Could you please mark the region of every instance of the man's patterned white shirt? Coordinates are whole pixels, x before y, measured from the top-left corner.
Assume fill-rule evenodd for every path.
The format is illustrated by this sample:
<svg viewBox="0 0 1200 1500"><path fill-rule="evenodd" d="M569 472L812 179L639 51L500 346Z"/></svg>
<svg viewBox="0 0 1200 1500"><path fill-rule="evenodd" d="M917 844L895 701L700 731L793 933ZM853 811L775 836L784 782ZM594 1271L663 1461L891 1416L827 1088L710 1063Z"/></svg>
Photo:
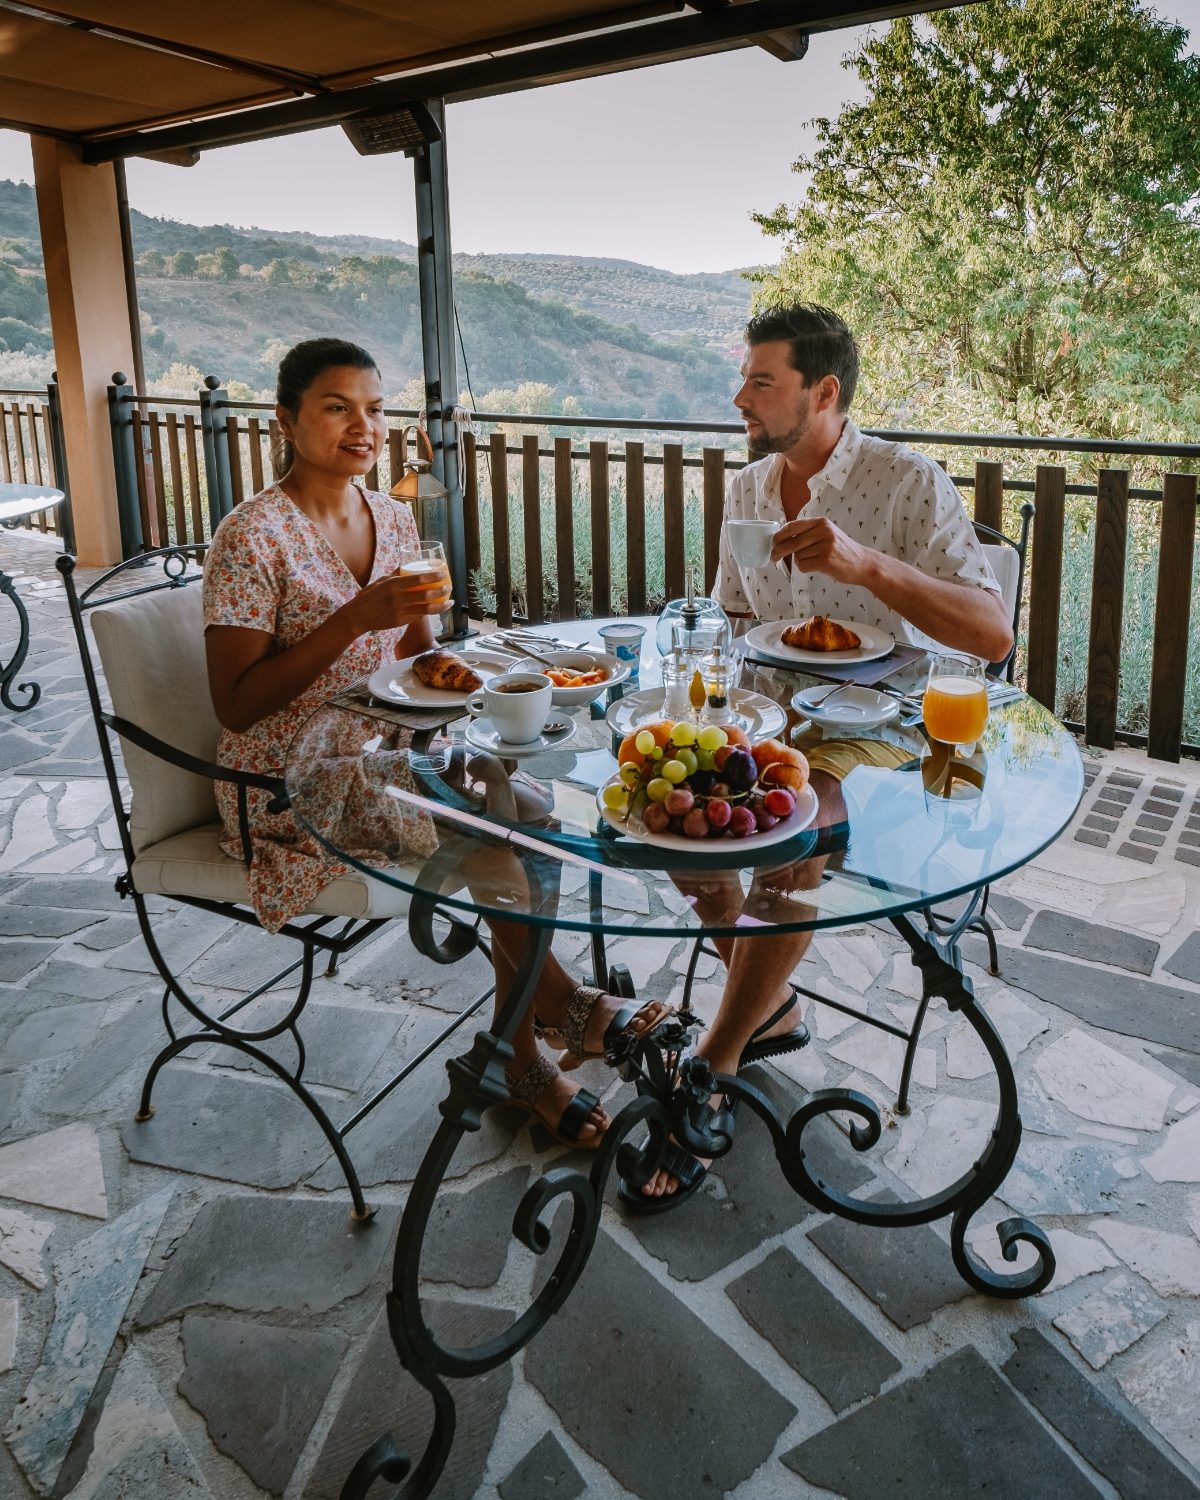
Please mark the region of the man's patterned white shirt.
<svg viewBox="0 0 1200 1500"><path fill-rule="evenodd" d="M848 418L840 438L824 467L809 480L810 499L799 514L803 520L827 516L854 541L912 565L922 574L1001 594L977 539L958 490L939 465L905 446L866 435ZM880 627L902 641L927 648L937 644L864 588L770 562L763 568L741 567L732 557L723 527L713 597L729 612L753 615L762 621L799 620L814 614ZM748 465L733 476L726 500L724 518L785 520L780 488L783 458L774 454Z"/></svg>

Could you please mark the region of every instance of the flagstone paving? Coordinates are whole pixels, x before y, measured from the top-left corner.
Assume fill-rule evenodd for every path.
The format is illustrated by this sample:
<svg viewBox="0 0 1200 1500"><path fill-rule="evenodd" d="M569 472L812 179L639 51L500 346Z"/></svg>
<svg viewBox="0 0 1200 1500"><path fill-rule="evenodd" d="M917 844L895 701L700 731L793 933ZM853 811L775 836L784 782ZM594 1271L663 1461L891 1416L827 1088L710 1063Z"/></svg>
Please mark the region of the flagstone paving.
<svg viewBox="0 0 1200 1500"><path fill-rule="evenodd" d="M703 1192L669 1216L628 1220L610 1196L591 1263L567 1304L517 1360L455 1387L460 1426L437 1496L459 1500L816 1496L1152 1497L1200 1497L1200 764L1164 765L1124 750L1089 755L1086 798L1064 838L994 892L1002 977L987 975L982 942L965 943L968 971L1016 1062L1025 1132L1012 1175L970 1227L973 1252L1003 1270L993 1226L1015 1212L1037 1218L1054 1243L1059 1271L1040 1297L1008 1303L973 1294L954 1272L945 1224L898 1231L859 1227L814 1211L788 1190L753 1116ZM394 1357L384 1306L399 1215L437 1119L452 1040L348 1138L378 1215L368 1227L350 1223L346 1188L313 1121L270 1077L215 1046L186 1054L163 1070L150 1122L133 1121L143 1073L161 1042L160 994L130 911L115 893L115 832L48 538L0 533L0 565L18 576L34 631L25 677L44 685L37 708L0 720L0 1495L98 1500L333 1500L354 1461L386 1429L418 1453L430 1426L430 1400ZM757 1071L760 1087L783 1106L815 1087L856 1086L883 1106L884 1139L862 1155L828 1121L812 1134L813 1170L859 1196L886 1200L939 1190L971 1164L990 1132L994 1093L975 1035L935 1004L921 1042L908 1117L894 1113L898 1048L845 1015L809 1005L814 1045ZM541 1259L511 1236L513 1209L530 1181L572 1155L495 1110L457 1155L424 1247L429 1321L449 1343L494 1337L550 1276L566 1231L560 1215ZM479 963L446 970L414 955L403 930L383 931L315 987L307 1035L314 1086L334 1117L343 1119L481 987ZM854 929L819 938L805 969L808 985L904 1022L920 992L906 954L886 929ZM190 982L209 998L229 998L267 962L251 934L158 901L165 939ZM678 995L688 957L682 942L621 942L642 993ZM580 1076L620 1104L625 1088L592 1064ZM719 966L703 959L697 989L712 1001ZM585 940L562 934L560 952L578 964Z"/></svg>

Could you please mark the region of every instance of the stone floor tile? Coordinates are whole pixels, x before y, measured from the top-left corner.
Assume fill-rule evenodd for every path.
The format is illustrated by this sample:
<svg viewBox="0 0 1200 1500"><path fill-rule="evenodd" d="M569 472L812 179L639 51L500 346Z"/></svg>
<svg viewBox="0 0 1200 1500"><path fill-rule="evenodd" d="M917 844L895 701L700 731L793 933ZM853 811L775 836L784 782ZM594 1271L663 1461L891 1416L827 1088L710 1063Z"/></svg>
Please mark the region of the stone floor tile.
<svg viewBox="0 0 1200 1500"><path fill-rule="evenodd" d="M1196 984L1200 984L1200 930L1192 932L1163 962L1162 966L1165 971Z"/></svg>
<svg viewBox="0 0 1200 1500"><path fill-rule="evenodd" d="M509 1249L513 1245L512 1218L531 1176L524 1165L491 1177L464 1192L440 1191L430 1216L422 1255L421 1272L423 1279L436 1283L452 1283L460 1287L486 1288L495 1284L504 1269Z"/></svg>
<svg viewBox="0 0 1200 1500"><path fill-rule="evenodd" d="M1025 947L1055 951L1143 974L1151 974L1158 956L1159 944L1152 940L1108 926L1085 921L1066 914L1045 910L1038 912L1023 940Z"/></svg>
<svg viewBox="0 0 1200 1500"><path fill-rule="evenodd" d="M782 1456L784 1463L811 1484L853 1500L875 1500L884 1493L892 1500L922 1500L941 1495L966 1500L1031 1500L1031 1476L1036 1476L1036 1492L1063 1500L1095 1500L1100 1492L995 1370L973 1349L963 1349L826 1428Z"/></svg>
<svg viewBox="0 0 1200 1500"><path fill-rule="evenodd" d="M1142 784L1143 777L1137 774L1117 769L1109 772L1107 779L1108 783L1115 787L1136 788Z"/></svg>
<svg viewBox="0 0 1200 1500"><path fill-rule="evenodd" d="M97 847L92 839L84 837L75 839L23 861L17 868L22 872L42 874L75 872L85 865L96 855Z"/></svg>
<svg viewBox="0 0 1200 1500"><path fill-rule="evenodd" d="M914 1109L909 1116L897 1120L898 1137L891 1131L885 1139L893 1141L885 1159L886 1166L920 1196L934 1194L956 1180L983 1151L994 1127L996 1106L993 1100L978 1100L943 1092L925 1108Z"/></svg>
<svg viewBox="0 0 1200 1500"><path fill-rule="evenodd" d="M1110 836L1109 834L1094 828L1081 827L1075 831L1074 836L1076 841L1102 848L1107 848Z"/></svg>
<svg viewBox="0 0 1200 1500"><path fill-rule="evenodd" d="M1100 1221L1090 1224L1089 1228L1112 1249L1130 1269L1140 1275L1161 1295L1200 1297L1200 1245L1194 1237L1117 1221Z"/></svg>
<svg viewBox="0 0 1200 1500"><path fill-rule="evenodd" d="M37 907L48 906L94 912L130 911L130 903L119 896L114 889L112 880L99 877L74 877L50 880L30 879L6 896L6 903Z"/></svg>
<svg viewBox="0 0 1200 1500"><path fill-rule="evenodd" d="M6 1062L20 1064L78 1049L85 1049L92 1038L100 1029L103 1018L102 1009L93 1003L69 1006L54 1006L28 1015L14 1028L3 1044Z"/></svg>
<svg viewBox="0 0 1200 1500"><path fill-rule="evenodd" d="M97 914L50 908L7 906L0 909L0 937L24 937L61 938L75 933L101 920Z"/></svg>
<svg viewBox="0 0 1200 1500"><path fill-rule="evenodd" d="M111 916L79 933L75 940L78 945L94 951L106 951L126 944L139 933L136 916Z"/></svg>
<svg viewBox="0 0 1200 1500"><path fill-rule="evenodd" d="M16 983L21 981L54 953L54 943L38 941L15 941L9 940L0 945L0 981L7 983Z"/></svg>
<svg viewBox="0 0 1200 1500"><path fill-rule="evenodd" d="M1166 841L1163 834L1138 826L1131 830L1129 837L1133 842L1157 849L1163 847Z"/></svg>
<svg viewBox="0 0 1200 1500"><path fill-rule="evenodd" d="M1110 793L1097 798L1092 805L1092 812L1116 821L1123 816L1128 803L1118 799Z"/></svg>
<svg viewBox="0 0 1200 1500"><path fill-rule="evenodd" d="M432 1055L347 1136L347 1145L364 1188L382 1183L412 1181L441 1118L437 1108L449 1090L445 1062L452 1053L465 1051L468 1042L451 1040L447 1048ZM488 1109L478 1132L466 1132L450 1165L448 1177L456 1178L504 1153L529 1117L506 1107ZM430 1019L427 1013L402 1034L397 1066L421 1049L445 1024L444 1018ZM309 1185L322 1189L337 1189L345 1182L340 1168L331 1154L312 1174ZM338 1111L351 1112L345 1104Z"/></svg>
<svg viewBox="0 0 1200 1500"><path fill-rule="evenodd" d="M1001 957L1004 979L1010 986L1025 990L1068 1011L1092 1025L1148 1041L1200 1052L1200 991L1188 991L1124 973L1117 973L1022 948L1004 947ZM986 946L976 937L963 940L963 955L972 962L986 962Z"/></svg>
<svg viewBox="0 0 1200 1500"><path fill-rule="evenodd" d="M415 1464L423 1452L432 1430L432 1409L428 1395L400 1365L388 1331L386 1313L381 1309L364 1342L359 1362L313 1468L302 1490L302 1500L338 1500L346 1477L363 1452L384 1433L391 1433ZM437 1500L474 1500L512 1383L512 1365L503 1364L476 1378L449 1383L457 1405L457 1425L454 1445L436 1487ZM472 1347L496 1336L512 1322L512 1313L480 1304L458 1304L430 1299L422 1304L427 1323L446 1346ZM550 1323L553 1328L565 1314L561 1314Z"/></svg>
<svg viewBox="0 0 1200 1500"><path fill-rule="evenodd" d="M1009 1058L1014 1059L1029 1046L1032 1041L1047 1030L1050 1022L1043 1008L1034 1008L1023 1001L1017 992L1005 986L995 986L979 994L980 1006L999 1032ZM947 1037L947 1074L960 1078L977 1078L992 1072L992 1063L984 1045L976 1033L968 1024L959 1020Z"/></svg>
<svg viewBox="0 0 1200 1500"><path fill-rule="evenodd" d="M92 1447L84 1473L70 1491L71 1500L210 1500L211 1492L157 1386L147 1362L136 1348L127 1349L106 1399L93 1436Z"/></svg>
<svg viewBox="0 0 1200 1500"><path fill-rule="evenodd" d="M450 968L416 952L402 926L396 925L395 930L385 929L343 965L340 972L344 983L351 988L370 990L384 1000L410 999L453 1013L460 1011L467 997L477 995L490 985L492 978L491 965L478 953L472 953Z"/></svg>
<svg viewBox="0 0 1200 1500"><path fill-rule="evenodd" d="M215 1447L238 1463L260 1487L281 1496L348 1348L349 1340L341 1333L277 1327L241 1319L189 1314L183 1319L182 1336L186 1367L178 1382L178 1390L203 1417Z"/></svg>
<svg viewBox="0 0 1200 1500"><path fill-rule="evenodd" d="M1096 915L1097 921L1133 929L1162 938L1173 929L1182 915L1188 899L1187 882L1181 875L1163 873L1150 880L1140 878L1122 886L1111 887Z"/></svg>
<svg viewBox="0 0 1200 1500"><path fill-rule="evenodd" d="M170 1186L149 1197L59 1256L55 1263L55 1315L38 1366L3 1433L11 1451L34 1487L45 1494L52 1488L63 1465L174 1191Z"/></svg>
<svg viewBox="0 0 1200 1500"><path fill-rule="evenodd" d="M1175 858L1179 861L1192 865L1200 867L1200 848L1192 849L1184 847L1181 845L1175 850Z"/></svg>
<svg viewBox="0 0 1200 1500"><path fill-rule="evenodd" d="M23 1092L25 1079L22 1074L14 1072L0 1074L0 1136L7 1132L16 1116Z"/></svg>
<svg viewBox="0 0 1200 1500"><path fill-rule="evenodd" d="M1011 1334L1017 1351L1002 1365L1003 1374L1092 1466L1110 1482L1122 1500L1162 1500L1168 1496L1182 1497L1198 1493L1190 1480L1111 1400L1036 1329L1026 1327Z"/></svg>
<svg viewBox="0 0 1200 1500"><path fill-rule="evenodd" d="M1023 1135L1016 1160L998 1195L1017 1211L1030 1216L1069 1216L1091 1213L1108 1213L1117 1211L1117 1194L1126 1176L1120 1165L1125 1149L1108 1143Z"/></svg>
<svg viewBox="0 0 1200 1500"><path fill-rule="evenodd" d="M816 1387L836 1413L877 1392L903 1367L895 1357L792 1252L781 1246L764 1260L727 1285L726 1292L744 1316L808 1383Z"/></svg>
<svg viewBox="0 0 1200 1500"><path fill-rule="evenodd" d="M1170 816L1166 817L1144 811L1137 816L1136 827L1145 828L1159 832L1166 832L1171 828L1173 820Z"/></svg>
<svg viewBox="0 0 1200 1500"><path fill-rule="evenodd" d="M748 1108L739 1114L733 1150L712 1168L702 1190L668 1214L625 1216L628 1229L652 1256L665 1262L671 1276L684 1281L700 1281L744 1255L767 1239L782 1234L814 1213L812 1207L790 1187L778 1167L768 1130ZM812 1174L849 1192L871 1179L871 1169L830 1121L814 1121L805 1133L804 1144ZM796 1091L760 1066L745 1076L768 1096L785 1122L800 1100ZM645 1134L637 1129L631 1138L639 1145Z"/></svg>
<svg viewBox="0 0 1200 1500"><path fill-rule="evenodd" d="M860 993L865 992L878 976L886 960L886 956L874 938L868 935L850 936L836 936L831 933L820 932L816 935L814 949L841 983Z"/></svg>
<svg viewBox="0 0 1200 1500"><path fill-rule="evenodd" d="M0 871L14 871L26 861L37 855L57 846L57 840L50 824L48 797L36 794L27 796L17 804L7 840L0 852Z"/></svg>
<svg viewBox="0 0 1200 1500"><path fill-rule="evenodd" d="M52 1222L35 1218L11 1207L0 1207L0 1263L36 1289L41 1290L48 1284L49 1277L42 1263L42 1249L52 1233L54 1226Z"/></svg>
<svg viewBox="0 0 1200 1500"><path fill-rule="evenodd" d="M525 1378L540 1391L572 1438L607 1467L621 1485L647 1500L670 1494L691 1497L720 1497L751 1475L767 1458L796 1410L736 1350L717 1336L697 1314L665 1288L601 1229L591 1259L568 1301L525 1352ZM663 1441L685 1417L690 1441ZM580 1385L581 1359L586 1349L588 1379Z"/></svg>
<svg viewBox="0 0 1200 1500"><path fill-rule="evenodd" d="M498 1486L499 1500L574 1500L585 1492L586 1484L554 1435L548 1431L529 1451L517 1466Z"/></svg>
<svg viewBox="0 0 1200 1500"><path fill-rule="evenodd" d="M1175 1087L1166 1079L1075 1027L1046 1047L1033 1066L1047 1094L1081 1118L1106 1125L1144 1131L1159 1131L1164 1123L1167 1103Z"/></svg>
<svg viewBox="0 0 1200 1500"><path fill-rule="evenodd" d="M1152 848L1148 848L1133 842L1125 842L1119 847L1118 852L1123 857L1139 861L1143 863L1153 863L1157 856L1157 851Z"/></svg>
<svg viewBox="0 0 1200 1500"><path fill-rule="evenodd" d="M1168 1306L1140 1281L1123 1273L1116 1276L1071 1308L1054 1318L1054 1325L1068 1337L1076 1349L1094 1369L1100 1369L1116 1355L1122 1353L1167 1316Z"/></svg>
<svg viewBox="0 0 1200 1500"><path fill-rule="evenodd" d="M1165 1141L1157 1150L1143 1159L1143 1167L1156 1182L1200 1182L1200 1114L1188 1116L1170 1127Z"/></svg>
<svg viewBox="0 0 1200 1500"><path fill-rule="evenodd" d="M1106 833L1112 833L1117 827L1117 819L1106 817L1094 812L1083 819L1082 828L1095 830Z"/></svg>
<svg viewBox="0 0 1200 1500"><path fill-rule="evenodd" d="M833 1218L807 1231L809 1239L884 1312L897 1327L906 1330L929 1320L934 1312L970 1294L970 1289L954 1268L949 1245L927 1225L905 1228L867 1226ZM867 1201L882 1203L897 1202L894 1194L881 1191Z"/></svg>
<svg viewBox="0 0 1200 1500"><path fill-rule="evenodd" d="M19 1326L19 1301L15 1298L1 1298L0 1303L0 1375L5 1374L14 1367L16 1360L16 1351Z"/></svg>
<svg viewBox="0 0 1200 1500"><path fill-rule="evenodd" d="M1143 810L1148 813L1163 816L1170 820L1178 810L1177 804L1156 794L1148 797L1143 805Z"/></svg>
<svg viewBox="0 0 1200 1500"><path fill-rule="evenodd" d="M1024 902L1003 892L993 890L990 895L988 905L988 912L998 915L1005 927L1012 930L1020 930L1031 915L1032 908Z"/></svg>
<svg viewBox="0 0 1200 1500"><path fill-rule="evenodd" d="M108 1214L105 1186L98 1139L95 1130L84 1124L70 1124L49 1132L28 1137L0 1148L0 1196L102 1219Z"/></svg>
<svg viewBox="0 0 1200 1500"><path fill-rule="evenodd" d="M298 1029L304 1041L306 1056L303 1078L306 1084L352 1091L361 1088L406 1020L400 1011L321 1003L311 999L299 1017ZM239 1015L240 1023L248 1027L267 1027L282 1020L296 998L274 993L264 997ZM215 1044L201 1054L215 1066L270 1076L268 1068L235 1049ZM290 1069L295 1066L296 1046L290 1034L285 1033L255 1045Z"/></svg>
<svg viewBox="0 0 1200 1500"><path fill-rule="evenodd" d="M1119 1263L1106 1246L1090 1236L1080 1234L1056 1225L1048 1233L1055 1257L1056 1267L1050 1290L1055 1290L1085 1276L1116 1267Z"/></svg>
<svg viewBox="0 0 1200 1500"><path fill-rule="evenodd" d="M282 1085L203 1074L178 1063L164 1068L157 1081L153 1096L154 1117L145 1122L127 1121L120 1131L127 1154L135 1161L234 1182L275 1189L294 1186L318 1165L328 1150L326 1138L300 1100Z"/></svg>
<svg viewBox="0 0 1200 1500"><path fill-rule="evenodd" d="M381 1205L369 1224L354 1224L345 1203L323 1202L308 1198L264 1198L248 1194L220 1196L203 1205L188 1229L175 1244L172 1255L135 1317L138 1327L147 1327L203 1305L263 1314L286 1312L319 1318L380 1280L393 1249L401 1211L395 1205Z"/></svg>
<svg viewBox="0 0 1200 1500"><path fill-rule="evenodd" d="M1126 1363L1118 1376L1123 1393L1193 1467L1200 1467L1200 1403L1195 1398L1200 1385L1200 1321L1189 1321L1183 1334Z"/></svg>
<svg viewBox="0 0 1200 1500"><path fill-rule="evenodd" d="M1150 1047L1147 1051L1175 1074L1200 1087L1200 1054L1192 1052L1177 1052L1166 1049Z"/></svg>
<svg viewBox="0 0 1200 1500"><path fill-rule="evenodd" d="M155 940L166 963L173 972L182 973L213 946L230 927L227 920L206 911L184 908L172 914L155 916L152 924ZM105 961L106 970L158 976L159 972L140 933L126 947L111 951ZM255 987L257 979L247 970L243 977L233 976L228 982L228 987L247 991ZM300 956L298 946L286 939L279 939L289 949L279 966ZM199 970L189 976L189 982L216 983ZM260 933L252 932L262 944L267 941Z"/></svg>
<svg viewBox="0 0 1200 1500"><path fill-rule="evenodd" d="M39 1104L49 1113L74 1118L93 1109L110 1110L115 1106L122 1107L129 1116L136 1111L142 1078L154 1056L167 1042L157 998L148 997L133 1004L116 1019L105 1025L88 1048L40 1097ZM118 1088L118 1081L134 1069L139 1070Z"/></svg>
<svg viewBox="0 0 1200 1500"><path fill-rule="evenodd" d="M56 994L66 997L91 1000L106 1000L128 993L133 982L130 974L100 966L87 966L75 963L52 959L38 978L39 990L46 994Z"/></svg>

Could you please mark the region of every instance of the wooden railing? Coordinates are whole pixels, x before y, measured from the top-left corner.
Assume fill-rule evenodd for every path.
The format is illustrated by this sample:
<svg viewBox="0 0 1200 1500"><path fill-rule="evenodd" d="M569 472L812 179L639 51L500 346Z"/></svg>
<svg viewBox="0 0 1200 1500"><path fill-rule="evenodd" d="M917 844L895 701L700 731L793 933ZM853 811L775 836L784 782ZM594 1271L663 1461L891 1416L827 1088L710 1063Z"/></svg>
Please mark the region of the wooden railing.
<svg viewBox="0 0 1200 1500"><path fill-rule="evenodd" d="M1013 459L977 458L953 475L977 521L1015 536L1019 506L1030 498L1036 504L1018 642L1018 674L1028 691L1098 747L1132 742L1164 761L1200 753L1200 604L1196 576L1197 478L1168 471L1156 485L1135 487L1128 468L1105 467L1082 479L1061 462L1029 464L1030 456L1149 459L1160 465L1200 462L1200 445L1106 444L1083 440L888 432L931 454L1013 450ZM473 615L507 623L654 611L683 592L689 566L708 589L715 575L723 500L729 474L746 463L738 426L477 413L462 437L463 519ZM128 393L120 420L130 426L143 546L205 538L220 515L270 481L275 425L269 408L233 401L212 380L197 400L155 401ZM404 460L400 428L417 414L393 409L391 442L367 483L387 491Z"/></svg>
<svg viewBox="0 0 1200 1500"><path fill-rule="evenodd" d="M56 455L57 446L52 401L46 390L18 390L2 389L0 393L0 482L62 487ZM22 524L43 533L59 533L61 522L55 510L39 513Z"/></svg>

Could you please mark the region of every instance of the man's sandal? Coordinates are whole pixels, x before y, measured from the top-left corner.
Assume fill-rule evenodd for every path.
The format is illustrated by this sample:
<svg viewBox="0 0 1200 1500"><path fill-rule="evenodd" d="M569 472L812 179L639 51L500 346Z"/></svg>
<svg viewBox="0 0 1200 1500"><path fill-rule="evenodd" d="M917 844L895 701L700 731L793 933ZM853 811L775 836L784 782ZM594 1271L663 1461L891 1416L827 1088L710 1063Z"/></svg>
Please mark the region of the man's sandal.
<svg viewBox="0 0 1200 1500"><path fill-rule="evenodd" d="M599 1050L588 1049L585 1045L588 1023L595 1006L607 993L601 988L582 984L577 986L567 1004L566 1013L561 1026L547 1024L535 1016L534 1029L539 1039L559 1040L565 1045L557 1062L562 1071L571 1071L587 1061L613 1059L622 1039L643 1038L669 1014L669 1008L664 1005L660 1016L640 1033L631 1031L632 1022L646 1009L661 1002L630 1000L621 1005L609 1020Z"/></svg>
<svg viewBox="0 0 1200 1500"><path fill-rule="evenodd" d="M655 1168L675 1177L679 1184L675 1192L658 1195L646 1195L638 1185L632 1185L622 1178L618 1187L618 1198L629 1212L642 1215L657 1214L669 1211L697 1193L707 1177L709 1169L692 1151L668 1138ZM691 1106L685 1127L698 1128L700 1133L692 1139L703 1142L704 1133L715 1129L731 1141L737 1104L727 1102L719 1109L705 1102ZM644 1152L651 1142L648 1136L640 1148Z"/></svg>
<svg viewBox="0 0 1200 1500"><path fill-rule="evenodd" d="M771 1037L764 1035L796 1007L799 997L794 990L792 995L752 1033L739 1058L738 1071L754 1062L801 1049L809 1043L810 1034L806 1025L801 1021L791 1031Z"/></svg>
<svg viewBox="0 0 1200 1500"><path fill-rule="evenodd" d="M587 1088L579 1088L554 1124L537 1108L537 1102L553 1084L559 1075L547 1058L540 1056L514 1080L508 1079L509 1094L512 1105L524 1111L544 1127L554 1140L561 1144L585 1151L597 1150L603 1139L604 1131L599 1129L594 1138L583 1140L578 1139L592 1112L600 1102L599 1097Z"/></svg>

